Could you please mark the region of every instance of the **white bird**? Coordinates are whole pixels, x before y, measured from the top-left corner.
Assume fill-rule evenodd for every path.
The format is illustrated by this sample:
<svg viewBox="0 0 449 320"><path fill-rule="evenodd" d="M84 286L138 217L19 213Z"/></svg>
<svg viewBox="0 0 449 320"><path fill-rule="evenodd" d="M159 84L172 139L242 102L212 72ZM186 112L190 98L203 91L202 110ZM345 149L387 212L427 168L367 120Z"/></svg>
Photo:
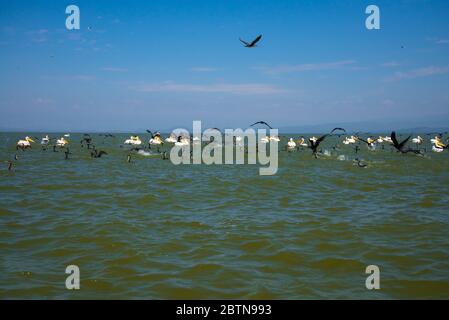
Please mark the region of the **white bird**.
<svg viewBox="0 0 449 320"><path fill-rule="evenodd" d="M356 143L357 140L356 137L352 136L350 137L346 137L344 141L343 139L343 144L347 145Z"/></svg>
<svg viewBox="0 0 449 320"><path fill-rule="evenodd" d="M131 136L129 139L125 140L124 144L127 145L141 145L142 143L142 142L138 136Z"/></svg>
<svg viewBox="0 0 449 320"><path fill-rule="evenodd" d="M31 143L34 143L34 140L27 136L26 136L24 140L20 140L17 142L16 149L22 148L20 149L24 150L23 149L31 148Z"/></svg>
<svg viewBox="0 0 449 320"><path fill-rule="evenodd" d="M294 148L296 147L296 143L294 142L293 138L290 138L290 139L287 144L288 148Z"/></svg>
<svg viewBox="0 0 449 320"><path fill-rule="evenodd" d="M309 145L306 143L304 138L300 138L302 139L298 140L298 144L301 146L306 147Z"/></svg>
<svg viewBox="0 0 449 320"><path fill-rule="evenodd" d="M264 143L269 143L270 140L269 137L262 137L260 140L260 142L266 144Z"/></svg>
<svg viewBox="0 0 449 320"><path fill-rule="evenodd" d="M444 151L444 148L438 147L434 145L432 147L432 151L435 152L439 153Z"/></svg>
<svg viewBox="0 0 449 320"><path fill-rule="evenodd" d="M49 136L47 135L41 139L41 145L48 145L48 144L50 140Z"/></svg>
<svg viewBox="0 0 449 320"><path fill-rule="evenodd" d="M149 144L152 145L162 145L163 143L163 142L160 136L157 135L155 136L149 140Z"/></svg>
<svg viewBox="0 0 449 320"><path fill-rule="evenodd" d="M176 143L177 141L176 134L175 136L172 132L169 137L165 139L165 142L170 143Z"/></svg>
<svg viewBox="0 0 449 320"><path fill-rule="evenodd" d="M418 137L412 139L412 142L415 144L422 144L423 142L423 138L419 136L416 136Z"/></svg>
<svg viewBox="0 0 449 320"><path fill-rule="evenodd" d="M63 137L62 137L56 141L56 146L61 147L65 147L69 142Z"/></svg>
<svg viewBox="0 0 449 320"><path fill-rule="evenodd" d="M175 141L175 146L181 147L185 146L187 146L190 144L190 140L189 137L187 137L179 136L176 142Z"/></svg>

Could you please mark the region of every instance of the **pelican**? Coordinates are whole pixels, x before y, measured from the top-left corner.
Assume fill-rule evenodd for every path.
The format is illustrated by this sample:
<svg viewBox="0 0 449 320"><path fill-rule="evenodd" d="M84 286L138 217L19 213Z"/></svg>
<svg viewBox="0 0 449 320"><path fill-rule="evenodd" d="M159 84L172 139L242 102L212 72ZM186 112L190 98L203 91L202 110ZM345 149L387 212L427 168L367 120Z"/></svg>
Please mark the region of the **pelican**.
<svg viewBox="0 0 449 320"><path fill-rule="evenodd" d="M294 142L293 138L290 138L290 139L287 144L288 148L289 148L291 149L296 147L296 143Z"/></svg>
<svg viewBox="0 0 449 320"><path fill-rule="evenodd" d="M442 143L441 142L441 138L439 136L435 136L435 138L431 139L430 140L432 144Z"/></svg>
<svg viewBox="0 0 449 320"><path fill-rule="evenodd" d="M393 143L393 141L391 137L387 136L383 137L383 140L390 143Z"/></svg>
<svg viewBox="0 0 449 320"><path fill-rule="evenodd" d="M175 146L181 147L186 146L188 146L190 143L190 139L187 137L179 136L177 140L177 142L175 142Z"/></svg>
<svg viewBox="0 0 449 320"><path fill-rule="evenodd" d="M271 138L264 136L266 137L262 137L260 140L260 142L266 144L264 143L269 143L270 139Z"/></svg>
<svg viewBox="0 0 449 320"><path fill-rule="evenodd" d="M141 145L142 143L142 142L138 136L131 136L129 139L125 140L124 144L127 145Z"/></svg>
<svg viewBox="0 0 449 320"><path fill-rule="evenodd" d="M169 137L165 139L165 142L170 143L176 143L177 141L176 135L173 133L171 133Z"/></svg>
<svg viewBox="0 0 449 320"><path fill-rule="evenodd" d="M377 143L383 143L384 141L383 137L380 136L376 139Z"/></svg>
<svg viewBox="0 0 449 320"><path fill-rule="evenodd" d="M70 134L64 134L64 137L69 138L70 136Z"/></svg>
<svg viewBox="0 0 449 320"><path fill-rule="evenodd" d="M50 140L50 139L48 135L47 135L41 139L41 145L45 145L44 146L49 144Z"/></svg>
<svg viewBox="0 0 449 320"><path fill-rule="evenodd" d="M17 143L16 148L17 150L20 149L24 150L28 148L31 148L31 143L34 143L34 140L27 136L26 136L24 140L19 140Z"/></svg>
<svg viewBox="0 0 449 320"><path fill-rule="evenodd" d="M56 146L61 147L61 148L66 146L69 142L63 137L62 137L56 141Z"/></svg>
<svg viewBox="0 0 449 320"><path fill-rule="evenodd" d="M299 141L298 139L298 143L300 146L307 147L308 145L305 141L304 137L302 137Z"/></svg>
<svg viewBox="0 0 449 320"><path fill-rule="evenodd" d="M163 142L159 133L157 133L149 140L149 144L152 145L161 145L165 142Z"/></svg>
<svg viewBox="0 0 449 320"><path fill-rule="evenodd" d="M422 137L418 136L417 137L412 139L412 141L413 143L418 145L422 144L424 140L423 139Z"/></svg>
<svg viewBox="0 0 449 320"><path fill-rule="evenodd" d="M432 151L437 152L442 152L448 147L444 144L443 144L440 138L440 137L437 136L433 139L431 139L432 144L433 142Z"/></svg>
<svg viewBox="0 0 449 320"><path fill-rule="evenodd" d="M273 141L278 142L280 141L280 138L277 136L270 136L269 139L269 141Z"/></svg>
<svg viewBox="0 0 449 320"><path fill-rule="evenodd" d="M356 137L352 135L351 137L346 137L344 141L343 139L343 144L347 145L356 143L357 139Z"/></svg>
<svg viewBox="0 0 449 320"><path fill-rule="evenodd" d="M439 153L444 151L444 148L438 147L434 145L432 147L432 151L435 152Z"/></svg>

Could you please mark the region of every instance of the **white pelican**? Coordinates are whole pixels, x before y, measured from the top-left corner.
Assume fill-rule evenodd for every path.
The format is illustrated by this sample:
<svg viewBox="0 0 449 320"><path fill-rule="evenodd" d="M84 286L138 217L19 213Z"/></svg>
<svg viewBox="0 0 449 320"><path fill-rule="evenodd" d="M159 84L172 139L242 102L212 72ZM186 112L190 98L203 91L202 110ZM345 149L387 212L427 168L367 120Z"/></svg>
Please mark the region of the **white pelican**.
<svg viewBox="0 0 449 320"><path fill-rule="evenodd" d="M179 136L177 140L177 142L175 142L175 146L181 147L186 146L188 146L190 144L190 140L189 137L181 136Z"/></svg>
<svg viewBox="0 0 449 320"><path fill-rule="evenodd" d="M298 144L301 146L306 147L309 145L306 143L304 138L300 138L302 139L298 140Z"/></svg>
<svg viewBox="0 0 449 320"><path fill-rule="evenodd" d="M279 142L280 140L281 139L277 136L270 136L269 140L272 141Z"/></svg>
<svg viewBox="0 0 449 320"><path fill-rule="evenodd" d="M296 144L293 139L294 138L290 138L290 139L287 144L288 148L292 148L291 149L296 147Z"/></svg>
<svg viewBox="0 0 449 320"><path fill-rule="evenodd" d="M47 135L41 139L41 145L48 145L50 140L49 136Z"/></svg>
<svg viewBox="0 0 449 320"><path fill-rule="evenodd" d="M383 143L384 141L383 137L379 136L376 141L378 142L376 143Z"/></svg>
<svg viewBox="0 0 449 320"><path fill-rule="evenodd" d="M29 148L31 148L31 143L34 143L34 140L27 136L26 136L24 140L20 140L17 142L16 149L20 149L19 148L23 150Z"/></svg>
<svg viewBox="0 0 449 320"><path fill-rule="evenodd" d="M163 143L163 142L161 138L160 134L156 133L153 138L150 139L149 142L150 145L162 145Z"/></svg>
<svg viewBox="0 0 449 320"><path fill-rule="evenodd" d="M412 139L412 141L413 143L418 145L423 143L423 141L424 141L422 137L418 136L417 137Z"/></svg>
<svg viewBox="0 0 449 320"><path fill-rule="evenodd" d="M169 137L164 140L168 143L176 143L177 141L176 135L172 133L171 133Z"/></svg>
<svg viewBox="0 0 449 320"><path fill-rule="evenodd" d="M63 137L62 137L56 141L56 146L61 147L65 147L69 142Z"/></svg>
<svg viewBox="0 0 449 320"><path fill-rule="evenodd" d="M264 137L260 139L260 142L266 144L264 143L269 143L270 139L269 137Z"/></svg>
<svg viewBox="0 0 449 320"><path fill-rule="evenodd" d="M124 144L127 145L141 145L142 143L142 142L138 136L131 136L129 139L125 140Z"/></svg>
<svg viewBox="0 0 449 320"><path fill-rule="evenodd" d="M386 136L382 138L384 139L383 140L390 143L393 143L392 139L390 138L392 137Z"/></svg>
<svg viewBox="0 0 449 320"><path fill-rule="evenodd" d="M350 136L352 137L346 137L344 141L343 140L343 144L347 145L356 143L357 139L355 136Z"/></svg>
<svg viewBox="0 0 449 320"><path fill-rule="evenodd" d="M432 150L433 152L437 152L439 153L444 151L444 148L438 147L434 145L432 146Z"/></svg>
<svg viewBox="0 0 449 320"><path fill-rule="evenodd" d="M440 138L437 136L433 139L431 139L431 141L434 145L432 147L432 151L437 152L443 152L447 147L446 145L442 143Z"/></svg>
<svg viewBox="0 0 449 320"><path fill-rule="evenodd" d="M64 134L64 137L69 138L70 136L70 134Z"/></svg>
<svg viewBox="0 0 449 320"><path fill-rule="evenodd" d="M441 141L439 137L437 136L434 137L436 138L430 139L430 140L432 144L441 143Z"/></svg>

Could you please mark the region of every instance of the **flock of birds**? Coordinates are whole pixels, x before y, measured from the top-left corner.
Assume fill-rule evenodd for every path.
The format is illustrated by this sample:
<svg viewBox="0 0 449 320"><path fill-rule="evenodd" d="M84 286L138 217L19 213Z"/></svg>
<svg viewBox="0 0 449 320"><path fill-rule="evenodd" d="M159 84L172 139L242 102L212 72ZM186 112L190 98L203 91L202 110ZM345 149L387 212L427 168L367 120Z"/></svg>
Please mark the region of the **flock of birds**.
<svg viewBox="0 0 449 320"><path fill-rule="evenodd" d="M301 137L296 139L292 137L289 138L284 150L289 152L310 149L315 158L329 155L328 149L324 151L319 147L328 137L332 136L345 137L332 147L335 150L341 147L340 142L344 145L354 145L354 150L356 154L361 150L360 145L366 145L367 149L374 152L379 147L384 150L386 145L390 145L391 149L403 154L411 153L417 155L423 155L427 152L427 148L421 148L426 140L419 135L413 139L411 135L399 142L396 132L393 131L390 136L383 136L362 138L358 132L349 136L344 128L334 128L332 131L319 137ZM164 144L181 147L200 143L200 139L186 134L176 135L174 131L164 140L160 132L154 132L147 130L150 135L147 146L138 135L133 135L124 141L120 146L131 152L127 156L127 163L132 162L132 152L145 156L157 156L165 160L170 159L166 151L161 152L160 149ZM64 159L68 160L71 153L69 148L70 142L69 143L70 134L66 134L59 138L51 138L47 135L42 138L40 142L42 151L46 151L50 148L53 152L64 152ZM84 134L80 142L80 146L90 152L91 158L100 158L109 154L106 151L97 149L92 138L89 134ZM439 153L449 148L449 137L443 143L443 135L448 133L437 133L434 137L429 139L432 146L431 151ZM32 144L39 138L26 136L23 140L19 140L16 144L16 151L20 150L24 151L32 148ZM259 138L259 144L265 144L272 141L277 142L281 141L281 137L272 135ZM234 146L244 147L244 137L236 135L234 142ZM249 126L263 125L271 129L273 128L265 121L258 121ZM355 158L354 163L360 167L367 167L359 158ZM13 171L14 162L9 160L5 161L8 166L8 171ZM100 134L104 139L109 138L116 138L113 134ZM19 160L17 152L14 157L15 162ZM221 135L221 131L217 128L212 128L212 130L217 130ZM157 152L151 152L156 148ZM411 148L410 141L413 146ZM428 136L433 135L429 133Z"/></svg>

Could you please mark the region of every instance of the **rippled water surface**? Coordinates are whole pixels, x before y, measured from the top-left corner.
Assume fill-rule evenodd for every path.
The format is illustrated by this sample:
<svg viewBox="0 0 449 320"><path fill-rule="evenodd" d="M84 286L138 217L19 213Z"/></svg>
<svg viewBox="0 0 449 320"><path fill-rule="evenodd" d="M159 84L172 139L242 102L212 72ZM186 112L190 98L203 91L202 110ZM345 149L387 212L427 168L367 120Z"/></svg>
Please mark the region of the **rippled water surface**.
<svg viewBox="0 0 449 320"><path fill-rule="evenodd" d="M0 298L110 299L114 298L137 299L213 298L286 299L335 298L339 299L406 298L449 298L449 152L429 153L424 157L392 153L389 147L371 153L363 147L358 156L368 164L367 169L352 165L355 155L352 146L333 150L336 137L324 143L323 148L332 151L332 156L315 160L309 150L290 153L279 151L279 172L274 176L258 176L259 165L185 165L175 166L170 161L134 155L132 164L126 162L128 152L119 147L126 135L106 139L92 134L98 148L108 152L107 156L95 160L79 144L82 135L71 135L70 160L65 160L62 152L42 151L37 143L31 151L19 152L14 172L8 173L5 161L14 159L16 141L26 134L2 133L0 140ZM65 267L72 264L79 265L81 272L81 291L65 290ZM365 268L373 263L381 269L381 290L370 291L365 288Z"/></svg>

